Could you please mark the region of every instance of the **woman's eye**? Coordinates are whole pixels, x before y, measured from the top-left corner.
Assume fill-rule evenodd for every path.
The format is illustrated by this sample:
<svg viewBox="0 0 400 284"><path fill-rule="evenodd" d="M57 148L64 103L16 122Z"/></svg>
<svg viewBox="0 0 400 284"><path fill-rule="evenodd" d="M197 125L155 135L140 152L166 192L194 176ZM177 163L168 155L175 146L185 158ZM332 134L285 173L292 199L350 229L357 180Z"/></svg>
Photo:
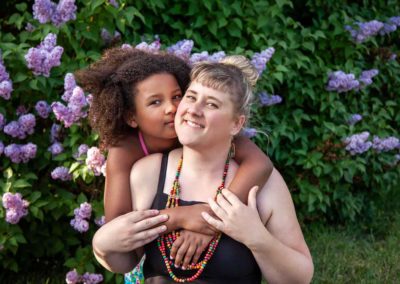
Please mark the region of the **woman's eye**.
<svg viewBox="0 0 400 284"><path fill-rule="evenodd" d="M186 95L185 98L190 101L194 101L197 99L195 97L190 95Z"/></svg>
<svg viewBox="0 0 400 284"><path fill-rule="evenodd" d="M218 105L217 105L213 103L208 103L207 106L209 106L209 107L214 109L218 109Z"/></svg>

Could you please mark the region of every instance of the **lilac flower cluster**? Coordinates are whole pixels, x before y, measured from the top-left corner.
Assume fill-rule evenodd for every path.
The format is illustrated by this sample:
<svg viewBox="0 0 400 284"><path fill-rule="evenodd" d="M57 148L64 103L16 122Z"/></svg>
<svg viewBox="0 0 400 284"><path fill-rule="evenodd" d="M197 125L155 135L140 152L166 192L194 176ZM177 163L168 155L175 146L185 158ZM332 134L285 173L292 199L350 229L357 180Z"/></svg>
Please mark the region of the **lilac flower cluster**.
<svg viewBox="0 0 400 284"><path fill-rule="evenodd" d="M51 21L54 25L58 27L70 20L76 20L76 12L77 8L75 4L75 0L60 0L58 4L56 4L49 0L35 0L33 7L33 17L43 24Z"/></svg>
<svg viewBox="0 0 400 284"><path fill-rule="evenodd" d="M120 40L121 38L121 34L117 31L115 31L113 37L107 29L103 28L102 27L101 33L101 37L105 45L110 45L113 41L115 42Z"/></svg>
<svg viewBox="0 0 400 284"><path fill-rule="evenodd" d="M368 141L367 141L370 135L370 133L366 131L361 133L352 135L344 139L344 142L346 145L345 149L350 152L351 155L360 154L365 152L369 150L372 146L372 142Z"/></svg>
<svg viewBox="0 0 400 284"><path fill-rule="evenodd" d="M27 23L25 27L25 30L31 33L35 30L36 30L35 25L34 27L31 23Z"/></svg>
<svg viewBox="0 0 400 284"><path fill-rule="evenodd" d="M270 106L281 103L282 101L282 97L278 95L271 95L266 92L262 92L258 95L261 105L264 106Z"/></svg>
<svg viewBox="0 0 400 284"><path fill-rule="evenodd" d="M257 70L259 74L260 76L265 69L266 69L266 65L268 62L272 57L275 52L275 50L273 47L269 47L260 53L255 53L252 58L251 61L251 62L253 65Z"/></svg>
<svg viewBox="0 0 400 284"><path fill-rule="evenodd" d="M62 153L64 150L64 149L61 143L56 141L57 142L54 142L49 148L48 146L48 151L51 152L51 153L53 157L58 155Z"/></svg>
<svg viewBox="0 0 400 284"><path fill-rule="evenodd" d="M70 225L76 230L82 233L87 231L89 228L89 223L87 219L90 219L92 211L92 208L90 204L86 202L85 202L81 204L80 203L80 207L74 209L74 213L75 217L71 220Z"/></svg>
<svg viewBox="0 0 400 284"><path fill-rule="evenodd" d="M92 170L95 175L98 176L102 173L102 167L104 166L105 162L105 158L103 154L101 152L99 148L95 147L91 147L87 152L86 164L88 168Z"/></svg>
<svg viewBox="0 0 400 284"><path fill-rule="evenodd" d="M116 8L119 8L119 2L118 4L117 0L109 0L108 2L113 6Z"/></svg>
<svg viewBox="0 0 400 284"><path fill-rule="evenodd" d="M391 17L387 22L383 22L375 20L367 22L362 23L357 21L358 29L354 29L353 27L349 26L345 26L345 29L349 31L354 41L358 43L361 43L365 41L369 38L378 35L376 34L385 35L391 33L397 30L398 27L400 27L400 15L395 17Z"/></svg>
<svg viewBox="0 0 400 284"><path fill-rule="evenodd" d="M351 115L348 121L349 124L352 125L353 125L362 120L363 117L359 114L354 114L352 115Z"/></svg>
<svg viewBox="0 0 400 284"><path fill-rule="evenodd" d="M69 169L63 166L62 166L55 168L51 173L51 177L55 180L59 179L60 180L64 181L68 181L72 179L72 177L70 173L69 174Z"/></svg>
<svg viewBox="0 0 400 284"><path fill-rule="evenodd" d="M61 137L61 126L58 124L56 124L54 123L51 128L50 133L50 139L51 143L57 142Z"/></svg>
<svg viewBox="0 0 400 284"><path fill-rule="evenodd" d="M27 110L25 106L23 105L19 105L16 110L16 114L19 116L27 113Z"/></svg>
<svg viewBox="0 0 400 284"><path fill-rule="evenodd" d="M355 90L357 91L371 84L372 84L372 78L376 76L380 72L376 69L372 69L370 70L366 70L362 72L358 80L355 77L355 75L351 73L347 74L342 71L336 71L329 74L328 79L328 83L325 90L332 91L336 91L340 93L343 92L347 92L351 90Z"/></svg>
<svg viewBox="0 0 400 284"><path fill-rule="evenodd" d="M37 150L37 146L35 144L31 143L26 143L28 144L11 144L5 147L4 150L4 155L10 159L14 163L26 163L31 159L35 158Z"/></svg>
<svg viewBox="0 0 400 284"><path fill-rule="evenodd" d="M4 60L3 62L1 51L0 52L0 97L4 98L5 100L9 100L11 95L11 93L13 90L13 86L8 73L4 65Z"/></svg>
<svg viewBox="0 0 400 284"><path fill-rule="evenodd" d="M189 60L192 49L194 45L194 42L191 40L181 40L183 41L179 41L175 44L167 48L167 51L179 57L184 60Z"/></svg>
<svg viewBox="0 0 400 284"><path fill-rule="evenodd" d="M94 218L96 219L94 221L96 225L100 227L105 224L105 217L104 215L98 218Z"/></svg>
<svg viewBox="0 0 400 284"><path fill-rule="evenodd" d="M74 123L78 122L82 118L87 117L87 108L89 104L88 99L84 94L84 91L78 86L77 86L74 78L72 74L68 73L65 77L64 84L64 93L61 98L66 102L67 102L67 106L60 102L53 102L51 105L52 110L55 115L57 120L61 121L66 128L70 127Z"/></svg>
<svg viewBox="0 0 400 284"><path fill-rule="evenodd" d="M3 114L1 112L0 114L0 130L2 130L6 122L6 119L5 119Z"/></svg>
<svg viewBox="0 0 400 284"><path fill-rule="evenodd" d="M79 283L90 284L95 284L99 283L103 281L103 276L100 274L92 274L87 272L82 275L79 275L75 268L74 270L70 271L66 274L66 283L69 284L75 284Z"/></svg>
<svg viewBox="0 0 400 284"><path fill-rule="evenodd" d="M158 53L160 49L161 45L160 41L161 40L157 39L150 44L146 43L147 42L142 42L135 46L135 48L141 50L151 53Z"/></svg>
<svg viewBox="0 0 400 284"><path fill-rule="evenodd" d="M42 101L38 101L35 106L35 109L40 117L45 118L47 118L51 110L50 106L48 105L46 101L40 100Z"/></svg>
<svg viewBox="0 0 400 284"><path fill-rule="evenodd" d="M372 148L378 152L385 152L390 151L396 149L400 149L400 143L399 139L395 137L379 138L378 136L374 136L372 143Z"/></svg>
<svg viewBox="0 0 400 284"><path fill-rule="evenodd" d="M63 53L63 48L60 46L56 46L57 35L49 33L41 43L35 48L30 48L25 56L28 68L32 69L35 75L42 75L46 77L50 77L50 71L53 67L58 66L61 64L60 60Z"/></svg>
<svg viewBox="0 0 400 284"><path fill-rule="evenodd" d="M15 138L24 139L29 135L33 134L34 132L34 128L36 124L36 119L34 115L32 114L26 114L21 116L20 116L17 121L12 121L6 125L5 125L4 129L4 133L5 133Z"/></svg>
<svg viewBox="0 0 400 284"><path fill-rule="evenodd" d="M23 199L20 193L13 194L9 192L6 192L2 197L2 202L3 206L6 210L6 222L13 224L17 224L20 220L20 219L28 214L28 210L27 209L29 205L29 202Z"/></svg>
<svg viewBox="0 0 400 284"><path fill-rule="evenodd" d="M216 52L210 55L207 51L204 51L200 53L193 53L190 58L189 61L192 65L198 62L205 61L214 62L218 62L223 59L226 55L224 51L222 51Z"/></svg>
<svg viewBox="0 0 400 284"><path fill-rule="evenodd" d="M253 128L246 127L242 129L242 133L245 137L250 138L251 138L257 135L257 129Z"/></svg>
<svg viewBox="0 0 400 284"><path fill-rule="evenodd" d="M75 159L79 159L82 156L86 154L89 148L89 146L85 144L81 144L78 148L77 152L73 154L73 156Z"/></svg>

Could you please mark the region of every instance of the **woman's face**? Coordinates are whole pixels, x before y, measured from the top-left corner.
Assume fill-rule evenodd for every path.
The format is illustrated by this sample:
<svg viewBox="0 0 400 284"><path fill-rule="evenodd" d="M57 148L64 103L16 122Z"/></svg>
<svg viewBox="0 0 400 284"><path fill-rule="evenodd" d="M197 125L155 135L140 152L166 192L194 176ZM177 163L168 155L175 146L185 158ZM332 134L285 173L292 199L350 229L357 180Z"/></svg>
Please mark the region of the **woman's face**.
<svg viewBox="0 0 400 284"><path fill-rule="evenodd" d="M138 127L143 134L155 138L169 139L176 138L176 134L174 126L174 119L178 105L182 97L182 92L174 76L166 73L155 74L140 82L136 86L136 95L134 99L136 108L135 114L129 124L134 127Z"/></svg>
<svg viewBox="0 0 400 284"><path fill-rule="evenodd" d="M175 120L175 127L179 140L182 145L202 145L209 146L218 142L227 143L231 140L231 137L239 132L244 122L244 116L235 114L234 106L229 94L205 86L195 81L190 84L190 85L178 108Z"/></svg>

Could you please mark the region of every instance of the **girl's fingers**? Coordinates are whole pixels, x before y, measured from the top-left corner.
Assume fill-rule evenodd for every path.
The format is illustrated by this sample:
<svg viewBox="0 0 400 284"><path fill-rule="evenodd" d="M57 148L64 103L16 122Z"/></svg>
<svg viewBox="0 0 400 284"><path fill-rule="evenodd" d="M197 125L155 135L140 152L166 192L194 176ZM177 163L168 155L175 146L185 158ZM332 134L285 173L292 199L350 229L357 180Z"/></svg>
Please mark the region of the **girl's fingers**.
<svg viewBox="0 0 400 284"><path fill-rule="evenodd" d="M218 230L224 232L224 229L225 227L222 221L218 220L214 218L206 212L201 212L202 216L210 225L214 227Z"/></svg>
<svg viewBox="0 0 400 284"><path fill-rule="evenodd" d="M177 251L175 259L175 267L177 267L181 266L181 264L187 251L189 246L189 242L185 241L181 245Z"/></svg>
<svg viewBox="0 0 400 284"><path fill-rule="evenodd" d="M194 243L191 243L188 248L185 255L182 266L182 269L186 269L190 263L191 260L196 251L197 247L198 246Z"/></svg>
<svg viewBox="0 0 400 284"><path fill-rule="evenodd" d="M197 246L195 253L192 259L192 264L197 264L201 255L205 248L202 246Z"/></svg>
<svg viewBox="0 0 400 284"><path fill-rule="evenodd" d="M175 259L176 257L177 252L179 248L182 244L184 240L183 238L179 237L174 241L174 242L171 249L170 254L171 259Z"/></svg>
<svg viewBox="0 0 400 284"><path fill-rule="evenodd" d="M151 228L161 223L166 221L168 219L168 215L162 214L164 215L153 216L155 217L149 217L143 220L139 221L135 223L135 228L137 232L143 231Z"/></svg>
<svg viewBox="0 0 400 284"><path fill-rule="evenodd" d="M216 203L213 199L209 198L208 200L208 204L209 202L211 208L216 215L218 217L223 220L223 219L227 218L227 212Z"/></svg>
<svg viewBox="0 0 400 284"><path fill-rule="evenodd" d="M130 219L128 219L134 223L138 222L147 218L155 216L159 214L159 210L153 209L149 210L134 211L129 213L128 212Z"/></svg>

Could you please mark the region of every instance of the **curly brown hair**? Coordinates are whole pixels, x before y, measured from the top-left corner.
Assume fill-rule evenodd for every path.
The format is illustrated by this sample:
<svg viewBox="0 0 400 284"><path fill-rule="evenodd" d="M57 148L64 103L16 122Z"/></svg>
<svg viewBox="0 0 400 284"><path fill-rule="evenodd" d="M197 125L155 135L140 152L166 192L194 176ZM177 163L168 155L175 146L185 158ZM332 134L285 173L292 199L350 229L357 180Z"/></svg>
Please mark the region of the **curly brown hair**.
<svg viewBox="0 0 400 284"><path fill-rule="evenodd" d="M102 148L107 148L116 145L120 139L132 132L132 128L127 124L126 119L135 113L135 108L134 97L136 94L136 87L138 83L155 74L166 73L173 75L176 79L183 93L185 92L190 80L190 67L185 61L173 55L165 53L154 54L136 49L116 48L106 50L101 59L84 69L75 72L75 77L79 85L87 92L91 93L93 97L89 112L89 120L93 129L99 133L100 137L100 144Z"/></svg>

